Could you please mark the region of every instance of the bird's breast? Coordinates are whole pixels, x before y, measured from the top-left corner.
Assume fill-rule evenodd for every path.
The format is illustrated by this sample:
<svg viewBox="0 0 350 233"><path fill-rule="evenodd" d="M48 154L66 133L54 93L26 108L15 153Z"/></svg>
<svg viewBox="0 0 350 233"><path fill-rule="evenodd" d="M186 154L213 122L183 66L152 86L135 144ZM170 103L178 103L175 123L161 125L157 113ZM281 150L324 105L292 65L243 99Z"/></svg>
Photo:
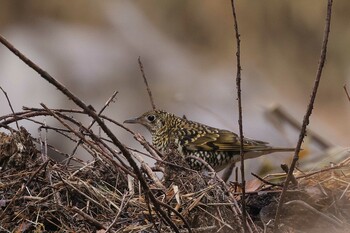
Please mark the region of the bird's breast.
<svg viewBox="0 0 350 233"><path fill-rule="evenodd" d="M167 146L167 140L164 138L156 135L152 137L152 142L153 146L155 146L159 151L164 152Z"/></svg>

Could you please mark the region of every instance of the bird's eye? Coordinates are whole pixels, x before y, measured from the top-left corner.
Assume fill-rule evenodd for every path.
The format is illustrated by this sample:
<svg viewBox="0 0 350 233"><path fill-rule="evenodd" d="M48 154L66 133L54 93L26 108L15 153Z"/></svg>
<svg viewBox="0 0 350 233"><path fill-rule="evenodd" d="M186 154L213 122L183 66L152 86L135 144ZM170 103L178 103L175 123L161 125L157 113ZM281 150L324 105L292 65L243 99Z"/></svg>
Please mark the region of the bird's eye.
<svg viewBox="0 0 350 233"><path fill-rule="evenodd" d="M147 119L149 122L153 122L155 120L155 116L153 115L149 115L148 117L147 115Z"/></svg>

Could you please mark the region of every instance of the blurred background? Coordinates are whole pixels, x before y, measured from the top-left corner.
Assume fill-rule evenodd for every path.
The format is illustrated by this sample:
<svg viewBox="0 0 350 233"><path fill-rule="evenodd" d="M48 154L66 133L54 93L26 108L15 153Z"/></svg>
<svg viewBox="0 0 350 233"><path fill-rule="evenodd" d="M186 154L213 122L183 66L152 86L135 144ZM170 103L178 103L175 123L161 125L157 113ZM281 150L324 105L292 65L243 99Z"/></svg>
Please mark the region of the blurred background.
<svg viewBox="0 0 350 233"><path fill-rule="evenodd" d="M189 1L155 0L142 1L114 0L97 1L87 0L43 0L2 0L0 10L0 33L21 51L87 103L99 110L114 91L118 91L117 101L104 112L119 122L139 115L151 108L136 58L141 57L157 107L198 122L238 132L238 117L235 80L236 72L235 54L236 50L230 1L193 0ZM235 1L241 40L242 84L244 136L269 142L275 146L292 147L296 145L299 132L274 116L271 106L280 106L300 123L306 110L317 69L325 21L326 2L317 0L295 1L266 0L262 1ZM350 1L336 1L334 5L327 61L309 127L331 145L349 146L350 118L350 104L346 97L343 86L350 88L350 14ZM16 111L20 111L22 106L37 107L43 102L52 108L71 108L75 105L11 53L4 46L0 46L0 84L7 92ZM288 161L293 154L267 155L258 160L246 161L249 172L263 170L267 166ZM306 139L304 147L307 155L312 159L330 155L321 148L314 146L311 139ZM111 126L123 143L140 148L130 135L121 129ZM0 115L11 113L6 101L1 93L0 102ZM150 141L150 134L140 126L130 126L133 130L142 133ZM27 122L21 122L32 131L33 136L37 136L37 126ZM48 134L50 144L61 143L54 133ZM53 119L44 119L51 124L58 124Z"/></svg>

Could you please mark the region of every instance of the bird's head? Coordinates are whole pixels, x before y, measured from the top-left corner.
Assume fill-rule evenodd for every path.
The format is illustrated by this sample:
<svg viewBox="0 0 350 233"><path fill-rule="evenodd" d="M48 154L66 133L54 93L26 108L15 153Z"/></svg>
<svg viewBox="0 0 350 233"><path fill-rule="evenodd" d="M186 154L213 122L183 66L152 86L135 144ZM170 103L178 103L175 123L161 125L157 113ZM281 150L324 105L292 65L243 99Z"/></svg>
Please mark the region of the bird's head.
<svg viewBox="0 0 350 233"><path fill-rule="evenodd" d="M166 118L170 114L166 112L161 110L152 110L145 113L138 117L123 121L126 123L136 124L134 123L140 124L147 128L152 134L155 133L160 130L165 126Z"/></svg>

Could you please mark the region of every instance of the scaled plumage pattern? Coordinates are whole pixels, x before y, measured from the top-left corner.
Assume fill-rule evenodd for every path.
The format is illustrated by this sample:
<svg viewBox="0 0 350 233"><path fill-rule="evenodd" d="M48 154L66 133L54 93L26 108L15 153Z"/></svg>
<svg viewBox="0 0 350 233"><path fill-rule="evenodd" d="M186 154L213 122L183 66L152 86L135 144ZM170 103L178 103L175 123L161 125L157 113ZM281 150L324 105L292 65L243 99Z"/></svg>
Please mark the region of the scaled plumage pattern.
<svg viewBox="0 0 350 233"><path fill-rule="evenodd" d="M184 157L192 155L197 156L203 159L217 171L221 170L231 163L240 161L240 143L239 136L231 131L219 129L182 118L161 110L153 110L147 112L136 118L124 121L124 123L137 123L146 127L152 135L152 143L159 151L164 152L173 144ZM244 159L256 158L262 155L277 152L284 152L293 151L293 148L277 148L269 146L266 142L244 138ZM203 169L203 165L200 161L193 159L189 159L188 162L191 168L197 170Z"/></svg>

